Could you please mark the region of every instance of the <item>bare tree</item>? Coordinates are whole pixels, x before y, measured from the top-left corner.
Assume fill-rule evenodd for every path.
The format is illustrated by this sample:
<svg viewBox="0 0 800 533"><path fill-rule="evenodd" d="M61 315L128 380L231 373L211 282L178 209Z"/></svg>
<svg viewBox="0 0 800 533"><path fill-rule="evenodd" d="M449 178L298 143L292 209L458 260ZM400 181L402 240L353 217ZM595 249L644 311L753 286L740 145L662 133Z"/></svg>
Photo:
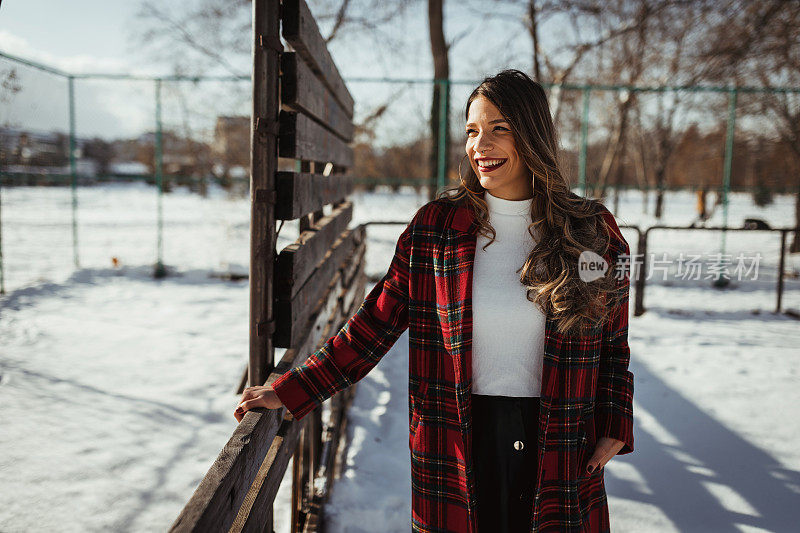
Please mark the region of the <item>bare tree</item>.
<svg viewBox="0 0 800 533"><path fill-rule="evenodd" d="M0 71L0 102L5 103L10 103L18 93L22 91L22 87L17 72L17 68L11 68ZM2 125L9 125L7 118L3 118Z"/></svg>
<svg viewBox="0 0 800 533"><path fill-rule="evenodd" d="M249 36L251 29L251 0L230 0L222 3L211 0L193 0L181 3L176 7L153 0L140 0L133 36L133 46L149 55L152 59L170 62L175 73L190 73L198 75L221 72L237 76L248 76L251 68L251 44ZM370 39L376 50L397 51L403 44L395 28L396 22L415 1L411 0L369 0L362 2L347 0L319 0L307 2L320 25L329 24L331 28L324 40L329 43L353 34L358 34Z"/></svg>
<svg viewBox="0 0 800 533"><path fill-rule="evenodd" d="M725 2L723 11L710 27L707 40L698 55L704 65L703 76L710 81L726 83L792 87L800 87L800 41L797 37L800 26L800 3L777 0L763 0L759 2ZM758 99L758 104L753 111L763 117L769 118L776 130L781 141L791 148L798 162L800 162L800 96L796 93L780 92L764 95ZM796 175L795 226L799 229L794 232L790 249L792 253L800 252L800 175Z"/></svg>
<svg viewBox="0 0 800 533"><path fill-rule="evenodd" d="M436 189L435 184L439 166L440 148L446 151L443 155L446 166L449 161L447 155L447 148L449 144L449 130L447 126L449 114L449 98L445 99L445 106L442 110L441 100L446 96L450 84L444 83L450 79L449 64L449 53L450 45L445 41L444 28L443 0L428 0L428 13L430 40L434 69L434 80L446 80L434 84L432 94L430 127L431 131L430 170L432 185L429 189L429 196L431 200L435 197ZM443 125L444 129L444 142L442 147L439 142L440 129ZM447 168L445 168L445 177L447 174Z"/></svg>
<svg viewBox="0 0 800 533"><path fill-rule="evenodd" d="M487 54L497 57L524 33L530 38L532 55L532 78L542 84L556 84L550 95L550 104L554 122L558 123L565 95L558 84L568 83L576 69L589 52L613 37L630 30L626 27L612 28L604 34L599 36L586 32L584 26L594 18L602 9L602 2L581 2L573 0L500 0L489 4L482 0L475 0L463 3L478 21L496 20L517 26L519 31L509 31L505 33L506 38L499 41L482 43L484 47L488 47ZM559 15L567 17L570 33L559 28L563 44L549 51L542 48L540 38L544 26L554 17Z"/></svg>
<svg viewBox="0 0 800 533"><path fill-rule="evenodd" d="M615 9L609 9L609 3L601 0L553 0L542 4L540 11L545 15L563 14L568 19L571 36L563 34L564 42L548 54L539 53L548 71L544 77L554 84L565 84L579 77L585 79L598 79L600 72L590 66L599 60L599 64L604 65L603 58L607 56L611 45L628 39L630 34L640 31L640 25L647 22L636 18L629 12L633 10L629 4L639 4L643 2L618 1ZM558 124L566 95L557 85L551 95L551 108L554 120ZM549 58L554 57L569 57L563 64L557 64ZM613 51L610 55L614 57Z"/></svg>
<svg viewBox="0 0 800 533"><path fill-rule="evenodd" d="M561 85L576 79L593 80L606 80L610 83L635 85L645 80L660 80L686 78L683 43L692 24L685 24L697 11L708 9L706 1L668 0L614 0L509 0L491 4L502 9L490 9L482 2L474 6L482 19L493 18L521 22L533 45L533 68L536 79L541 82L554 84L550 94L551 111L556 124L561 124L561 113L568 98L573 106L580 105L578 95L561 90ZM618 185L619 172L614 173L624 155L632 110L638 111L638 98L636 92L620 91L606 114L611 134L593 185L602 198L609 184ZM662 109L657 122L659 145L655 169L659 184L664 185L666 165L671 153L670 142L674 142L672 119L680 101L676 98L664 113ZM559 27L561 44L549 51L541 50L539 36L545 21L559 15L569 25ZM573 130L579 130L578 114L572 113L566 123ZM665 51L663 39L672 40L671 57ZM515 16L507 10L510 6L526 13L523 17ZM645 162L639 153L639 169L643 171Z"/></svg>
<svg viewBox="0 0 800 533"><path fill-rule="evenodd" d="M696 23L706 18L714 6L698 2L690 5L679 4L659 11L654 17L649 32L653 48L651 57L654 64L658 66L652 77L656 79L659 85L694 85L702 75L697 69L698 64L692 51L704 37L705 33L693 29L705 27ZM670 93L670 99L664 99L664 93L657 93L656 111L652 119L652 125L649 136L646 131L640 131L640 138L649 137L651 142L639 144L638 149L643 152L652 148L653 179L656 190L656 200L653 215L659 220L663 214L667 169L679 138L675 121L678 110L686 105L686 92L675 91ZM704 188L708 186L707 178L703 177L699 185ZM640 112L637 108L637 126L641 128ZM647 157L642 153L637 156L643 161Z"/></svg>
<svg viewBox="0 0 800 533"><path fill-rule="evenodd" d="M151 59L170 63L175 73L191 73L200 75L213 70L237 76L249 75L251 46L249 37L251 29L251 0L230 0L222 3L209 0L198 0L177 4L170 4L153 0L141 0L133 27L132 44L139 51L149 55Z"/></svg>
<svg viewBox="0 0 800 533"><path fill-rule="evenodd" d="M697 23L713 8L714 2L701 0L692 2L685 0L617 0L610 2L587 0L561 0L549 5L550 10L561 10L568 15L575 38L554 51L550 56L557 56L568 50L572 59L563 69L554 70L559 81L569 76L605 81L610 84L636 86L648 84L665 85L693 84L699 77L687 49L689 43L700 38ZM659 92L651 131L644 131L640 94L636 91L620 90L609 101L606 117L607 128L610 132L590 194L604 198L608 186L615 186L614 204L617 209L622 175L622 162L628 160L636 161L636 176L643 190L647 190L647 167L649 161L657 190L656 216L660 218L663 211L663 191L666 184L666 169L677 141L675 119L677 111L684 103L680 93L672 93L667 100ZM554 99L554 116L561 112L563 96ZM628 142L632 127L639 129L634 133L639 142ZM591 27L588 38L581 36Z"/></svg>
<svg viewBox="0 0 800 533"><path fill-rule="evenodd" d="M634 86L638 85L653 71L652 66L659 64L653 54L659 42L652 33L659 16L667 9L668 3L649 0L619 0L606 3L596 14L601 26L615 29L604 33L611 36L594 46L595 63L601 69L597 78L607 78L610 83ZM637 92L624 89L616 92L616 98L610 99L609 122L610 137L604 151L599 170L593 185L593 192L603 199L608 185L614 185L617 192L621 184L618 171L612 175L612 171L624 152L631 119L631 110L636 107L639 99Z"/></svg>

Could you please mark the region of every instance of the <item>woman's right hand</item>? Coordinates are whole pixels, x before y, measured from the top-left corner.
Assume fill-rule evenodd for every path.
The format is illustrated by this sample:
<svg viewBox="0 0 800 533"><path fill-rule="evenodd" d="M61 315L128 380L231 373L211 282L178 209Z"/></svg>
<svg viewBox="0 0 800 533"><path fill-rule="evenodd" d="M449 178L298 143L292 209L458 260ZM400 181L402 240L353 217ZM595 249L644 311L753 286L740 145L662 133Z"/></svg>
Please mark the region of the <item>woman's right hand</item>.
<svg viewBox="0 0 800 533"><path fill-rule="evenodd" d="M242 395L242 398L234 414L238 422L242 420L246 411L254 408L263 407L269 409L276 409L284 407L284 406L272 388L272 386L255 386L245 388Z"/></svg>

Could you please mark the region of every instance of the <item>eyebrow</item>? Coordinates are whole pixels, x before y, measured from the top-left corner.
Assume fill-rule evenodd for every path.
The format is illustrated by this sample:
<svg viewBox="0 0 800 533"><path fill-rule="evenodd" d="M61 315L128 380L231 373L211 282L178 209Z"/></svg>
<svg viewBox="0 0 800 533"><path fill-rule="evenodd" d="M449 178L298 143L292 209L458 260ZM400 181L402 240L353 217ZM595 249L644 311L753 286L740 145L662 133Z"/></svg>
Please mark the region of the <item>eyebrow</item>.
<svg viewBox="0 0 800 533"><path fill-rule="evenodd" d="M506 120L501 118L502 119L497 119L490 121L489 120L489 124L493 124L501 122L507 122ZM465 125L465 127L474 126L475 124L471 122Z"/></svg>

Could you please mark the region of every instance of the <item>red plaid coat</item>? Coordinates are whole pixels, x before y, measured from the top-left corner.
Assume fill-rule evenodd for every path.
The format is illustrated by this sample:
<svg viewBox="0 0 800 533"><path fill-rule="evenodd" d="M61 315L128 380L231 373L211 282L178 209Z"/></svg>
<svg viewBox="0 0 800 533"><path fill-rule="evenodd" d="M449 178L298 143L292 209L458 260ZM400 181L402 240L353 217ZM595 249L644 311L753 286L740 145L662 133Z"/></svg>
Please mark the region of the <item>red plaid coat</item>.
<svg viewBox="0 0 800 533"><path fill-rule="evenodd" d="M407 327L409 331L409 419L412 484L412 530L419 532L455 532L476 533L476 497L471 445L471 287L478 226L470 207L438 198L420 208L399 238L388 273L372 289L355 315L302 365L288 371L273 383L274 391L296 419L300 419L332 395L360 380L375 366ZM540 406L537 485L532 512L531 532L600 532L609 530L609 516L602 468L588 475L584 471L599 436L610 436L625 443L618 455L633 452L632 373L628 370L629 350L627 341L629 276L627 270L617 279L622 301L614 307L611 319L580 338L557 333L552 317L547 316ZM613 269L619 255L630 253L612 214L605 209L602 217L611 230L612 240L606 259Z"/></svg>

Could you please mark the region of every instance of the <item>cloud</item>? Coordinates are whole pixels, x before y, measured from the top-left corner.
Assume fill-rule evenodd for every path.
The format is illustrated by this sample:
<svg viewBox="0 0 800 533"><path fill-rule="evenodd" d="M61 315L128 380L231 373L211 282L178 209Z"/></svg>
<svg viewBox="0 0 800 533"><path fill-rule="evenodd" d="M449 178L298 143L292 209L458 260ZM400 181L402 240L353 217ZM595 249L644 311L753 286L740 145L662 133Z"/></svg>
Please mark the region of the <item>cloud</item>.
<svg viewBox="0 0 800 533"><path fill-rule="evenodd" d="M153 109L154 101L152 82L140 81L84 80L78 79L75 83L76 117L78 137L96 136L111 138L133 136L154 127ZM0 122L24 129L67 132L69 128L68 93L66 78L46 73L0 57L0 67L4 70L12 66L16 68L22 89L0 113ZM0 50L14 56L73 74L96 73L127 73L150 75L140 70L131 69L124 60L112 58L102 58L87 54L61 56L39 49L25 39L5 30L0 30Z"/></svg>
<svg viewBox="0 0 800 533"><path fill-rule="evenodd" d="M134 67L122 59L106 57L101 57L89 54L80 54L68 56L59 56L35 47L26 39L18 36L6 30L0 30L0 51L63 71L68 74L107 73L128 73L140 75L148 75L153 74Z"/></svg>

